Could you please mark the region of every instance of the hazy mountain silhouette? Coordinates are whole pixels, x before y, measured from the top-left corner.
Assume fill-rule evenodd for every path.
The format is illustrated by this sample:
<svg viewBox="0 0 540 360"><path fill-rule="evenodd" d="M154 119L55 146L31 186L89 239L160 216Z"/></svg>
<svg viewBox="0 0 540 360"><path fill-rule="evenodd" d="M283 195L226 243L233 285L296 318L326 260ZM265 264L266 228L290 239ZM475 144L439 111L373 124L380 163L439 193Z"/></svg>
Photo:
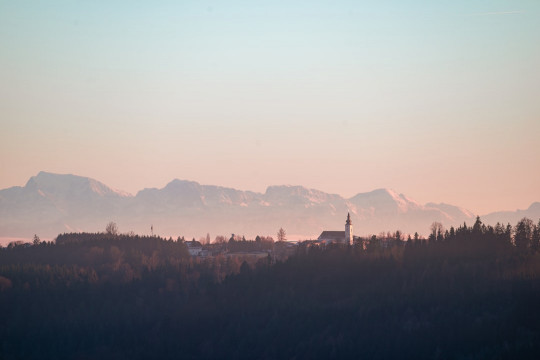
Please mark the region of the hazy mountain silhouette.
<svg viewBox="0 0 540 360"><path fill-rule="evenodd" d="M346 213L350 211L355 234L365 235L398 230L407 233L419 232L427 235L430 224L436 220L447 226L474 221L475 214L454 205L430 203L423 205L403 195L388 189L380 189L358 194L348 199L341 196L299 186L269 186L264 194L217 186L202 185L196 182L176 179L160 189L153 188L141 190L135 195L113 189L94 179L72 175L64 175L41 172L31 178L24 187L16 187L0 190L0 237L30 237L36 233L43 237L54 237L59 233L74 231L102 231L108 221L115 221L122 232L133 231L143 234L149 233L151 224L157 233L167 236L201 237L209 233L213 236L217 235L244 234L250 238L257 234L274 236L279 227L285 228L289 234L315 238L323 230L342 230ZM534 203L529 209L512 212L498 212L481 217L485 223L500 222L515 222L525 216L537 219L540 215L540 203Z"/></svg>
<svg viewBox="0 0 540 360"><path fill-rule="evenodd" d="M508 211L504 211L494 212L489 214L482 217L482 221L490 224L498 222L505 223L515 224L520 220L525 217L532 219L536 224L540 218L540 202L535 202L530 205L528 209L524 210Z"/></svg>

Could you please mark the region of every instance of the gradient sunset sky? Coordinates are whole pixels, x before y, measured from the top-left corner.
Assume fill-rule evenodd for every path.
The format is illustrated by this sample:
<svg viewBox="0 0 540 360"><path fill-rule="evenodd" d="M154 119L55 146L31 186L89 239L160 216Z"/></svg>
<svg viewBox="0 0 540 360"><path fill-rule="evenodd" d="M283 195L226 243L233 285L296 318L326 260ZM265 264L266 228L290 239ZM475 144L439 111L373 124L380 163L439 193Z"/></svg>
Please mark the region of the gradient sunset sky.
<svg viewBox="0 0 540 360"><path fill-rule="evenodd" d="M0 188L21 185L41 170L93 177L108 185L134 193L145 187L161 187L175 178L262 192L271 184L297 184L348 197L380 187L391 188L422 203L430 201L460 205L480 215L493 211L525 208L540 198L540 1L312 1L0 1Z"/></svg>

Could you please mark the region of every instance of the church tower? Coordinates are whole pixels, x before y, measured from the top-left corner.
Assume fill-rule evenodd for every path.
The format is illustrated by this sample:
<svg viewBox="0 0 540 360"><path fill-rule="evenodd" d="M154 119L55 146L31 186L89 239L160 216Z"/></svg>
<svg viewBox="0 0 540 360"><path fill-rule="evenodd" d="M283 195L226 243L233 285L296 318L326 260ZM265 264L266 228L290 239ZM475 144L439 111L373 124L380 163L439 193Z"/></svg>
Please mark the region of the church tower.
<svg viewBox="0 0 540 360"><path fill-rule="evenodd" d="M348 213L346 222L345 227L345 244L352 245L353 245L354 238L353 235L353 230L352 223L350 217L350 213Z"/></svg>

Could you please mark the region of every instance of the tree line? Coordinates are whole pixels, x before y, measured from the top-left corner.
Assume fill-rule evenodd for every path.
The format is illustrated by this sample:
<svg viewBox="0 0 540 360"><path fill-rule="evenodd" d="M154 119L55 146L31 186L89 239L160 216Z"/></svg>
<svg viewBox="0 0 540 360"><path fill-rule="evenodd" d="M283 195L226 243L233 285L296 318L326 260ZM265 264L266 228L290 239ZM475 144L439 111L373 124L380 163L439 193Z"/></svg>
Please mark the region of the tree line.
<svg viewBox="0 0 540 360"><path fill-rule="evenodd" d="M394 246L357 242L354 246L330 245L323 247L307 242L299 244L294 255L282 261L240 259L225 256L206 259L190 257L183 242L170 239L107 234L68 234L56 244L45 242L29 247L17 246L0 250L0 358L9 359L53 358L58 359L87 358L117 359L160 358L210 359L353 358L385 359L392 358L438 359L537 359L540 353L540 253L537 245L538 225L524 219L513 226L485 226L479 218L472 226L436 230L428 239L404 239Z"/></svg>

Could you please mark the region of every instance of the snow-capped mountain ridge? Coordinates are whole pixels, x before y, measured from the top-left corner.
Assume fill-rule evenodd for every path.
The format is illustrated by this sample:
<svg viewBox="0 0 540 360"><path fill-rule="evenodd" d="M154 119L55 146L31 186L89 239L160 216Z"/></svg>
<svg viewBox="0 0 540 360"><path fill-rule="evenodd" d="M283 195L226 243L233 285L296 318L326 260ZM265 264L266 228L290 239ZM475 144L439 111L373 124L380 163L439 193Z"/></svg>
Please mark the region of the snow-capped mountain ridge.
<svg viewBox="0 0 540 360"><path fill-rule="evenodd" d="M202 185L194 181L174 179L162 188L145 188L134 195L112 189L99 181L85 177L41 172L36 176L31 177L24 187L16 187L0 190L0 236L30 236L35 233L53 237L59 233L76 229L87 231L101 231L109 220L116 221L122 230L147 233L151 224L163 234L193 236L204 235L208 232L216 234L242 233L249 237L256 234L271 235L282 226L290 233L304 234L306 238L315 237L323 230L340 230L343 226L346 213L350 211L356 235L376 234L383 231L394 231L428 233L430 224L434 221L442 222L446 227L474 221L475 216L472 212L454 205L429 203L422 205L406 196L390 189L377 189L369 192L359 193L348 199L336 194L331 194L297 185L281 185L269 186L264 193L240 190L212 185ZM528 210L521 210L511 216L540 213L540 203L533 203ZM494 213L494 218L508 217L508 213Z"/></svg>
<svg viewBox="0 0 540 360"><path fill-rule="evenodd" d="M80 193L84 192L93 193L99 196L111 196L128 197L133 196L125 191L115 190L100 182L92 178L84 177L68 174L57 174L41 171L37 175L30 178L24 188L35 189L43 193L56 194L63 194L71 192L74 193Z"/></svg>

